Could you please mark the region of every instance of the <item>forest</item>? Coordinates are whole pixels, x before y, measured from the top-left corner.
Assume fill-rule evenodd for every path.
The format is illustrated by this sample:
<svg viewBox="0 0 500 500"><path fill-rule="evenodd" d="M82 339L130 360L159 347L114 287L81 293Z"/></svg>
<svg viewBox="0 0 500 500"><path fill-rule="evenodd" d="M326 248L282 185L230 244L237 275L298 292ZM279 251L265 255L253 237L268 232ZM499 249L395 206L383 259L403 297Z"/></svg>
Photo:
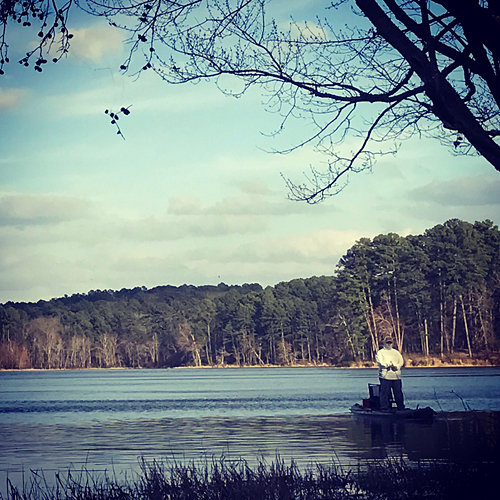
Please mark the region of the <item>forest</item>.
<svg viewBox="0 0 500 500"><path fill-rule="evenodd" d="M152 368L218 366L295 365L370 366L382 337L390 333L407 359L449 358L456 355L471 360L497 360L500 344L500 230L489 220L472 223L453 219L427 230L421 235L401 236L391 233L358 240L340 260L331 275L292 280L263 288L260 284L202 286L184 285L114 290L96 290L34 303L5 303L0 305L0 369Z"/></svg>

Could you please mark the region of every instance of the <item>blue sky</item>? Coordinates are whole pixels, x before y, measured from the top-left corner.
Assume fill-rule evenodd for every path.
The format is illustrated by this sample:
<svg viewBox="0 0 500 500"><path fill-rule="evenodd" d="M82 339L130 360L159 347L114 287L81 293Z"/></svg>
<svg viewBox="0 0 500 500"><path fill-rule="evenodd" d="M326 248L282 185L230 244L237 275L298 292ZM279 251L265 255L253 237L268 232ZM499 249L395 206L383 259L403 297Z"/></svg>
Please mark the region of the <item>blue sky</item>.
<svg viewBox="0 0 500 500"><path fill-rule="evenodd" d="M151 72L136 80L118 73L125 54L122 34L91 18L83 18L75 30L70 56L55 65L47 64L42 74L11 62L0 82L0 301L32 301L100 289L118 289L138 286L260 283L264 286L296 278L332 274L340 257L361 237L372 237L382 233L417 234L452 217L470 221L489 219L500 224L500 175L481 157L455 157L435 140L414 138L403 143L398 155L380 158L373 171L351 176L349 186L338 195L316 206L289 201L281 173L299 182L311 164L318 166L325 160L308 145L288 155L273 155L266 151L291 146L303 130L304 122L292 122L280 137L267 137L279 123L279 118L264 109L258 88L238 100L223 95L210 83L170 87ZM126 141L117 136L103 111L131 105L131 114L120 121ZM36 33L21 32L11 44L11 59L25 52Z"/></svg>

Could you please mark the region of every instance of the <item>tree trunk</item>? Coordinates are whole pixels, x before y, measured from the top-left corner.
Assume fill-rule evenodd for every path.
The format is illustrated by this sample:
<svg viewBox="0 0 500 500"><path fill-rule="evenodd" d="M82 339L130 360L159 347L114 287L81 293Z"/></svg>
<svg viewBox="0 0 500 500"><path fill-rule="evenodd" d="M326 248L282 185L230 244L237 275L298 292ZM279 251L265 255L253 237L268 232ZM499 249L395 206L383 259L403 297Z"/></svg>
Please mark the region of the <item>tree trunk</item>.
<svg viewBox="0 0 500 500"><path fill-rule="evenodd" d="M440 304L440 354L442 358L444 354L444 339L445 335L444 314L444 306L442 298L441 297Z"/></svg>
<svg viewBox="0 0 500 500"><path fill-rule="evenodd" d="M371 294L369 287L368 286L365 292L366 301L368 304L369 308L367 316L367 323L371 339L371 354L373 360L379 347L378 342L378 337L376 324L374 310L372 301Z"/></svg>
<svg viewBox="0 0 500 500"><path fill-rule="evenodd" d="M213 365L212 352L212 343L211 334L210 323L211 322L207 321L207 347L206 351L207 355L207 360L209 365Z"/></svg>
<svg viewBox="0 0 500 500"><path fill-rule="evenodd" d="M456 329L457 311L457 301L458 300L454 299L453 308L452 324L451 341L451 351L453 354L454 350L456 333Z"/></svg>
<svg viewBox="0 0 500 500"><path fill-rule="evenodd" d="M310 336L308 333L307 338L307 346L308 362L311 363L312 363L311 346L310 340Z"/></svg>
<svg viewBox="0 0 500 500"><path fill-rule="evenodd" d="M345 316L341 315L339 315L339 317L344 325L346 333L347 339L348 344L350 344L353 355L354 360L355 360L359 357L359 353L357 353L353 342Z"/></svg>
<svg viewBox="0 0 500 500"><path fill-rule="evenodd" d="M193 334L191 332L192 345L194 362L196 367L201 367L202 365L200 351L195 338Z"/></svg>
<svg viewBox="0 0 500 500"><path fill-rule="evenodd" d="M462 294L460 297L462 308L465 332L467 344L469 357L472 358L472 352L470 340L469 330L468 325L463 298Z"/></svg>
<svg viewBox="0 0 500 500"><path fill-rule="evenodd" d="M398 341L399 350L403 353L404 339L404 329L401 324L401 321L399 311L398 295L397 290L397 284L395 276L393 280L394 282L394 296L396 320L397 335Z"/></svg>
<svg viewBox="0 0 500 500"><path fill-rule="evenodd" d="M425 344L425 355L428 356L429 356L429 343L428 324L427 319L424 319L424 326Z"/></svg>
<svg viewBox="0 0 500 500"><path fill-rule="evenodd" d="M319 364L321 362L320 355L319 343L318 334L316 330L315 334L316 348L316 360Z"/></svg>
<svg viewBox="0 0 500 500"><path fill-rule="evenodd" d="M435 63L428 58L425 48L421 50L408 39L402 30L396 26L378 4L376 0L355 0L357 5L375 27L378 33L403 56L424 84L426 94L432 103L432 111L441 121L445 128L455 130L464 135L467 139L482 156L493 165L496 170L500 171L500 147L482 127L459 95L452 86L440 72ZM392 9L393 13L397 16L396 9Z"/></svg>
<svg viewBox="0 0 500 500"><path fill-rule="evenodd" d="M484 295L482 294L481 293L480 297L477 302L478 312L478 314L482 336L484 344L484 347L487 352L489 352L489 345L487 329L485 322L483 318L483 311Z"/></svg>

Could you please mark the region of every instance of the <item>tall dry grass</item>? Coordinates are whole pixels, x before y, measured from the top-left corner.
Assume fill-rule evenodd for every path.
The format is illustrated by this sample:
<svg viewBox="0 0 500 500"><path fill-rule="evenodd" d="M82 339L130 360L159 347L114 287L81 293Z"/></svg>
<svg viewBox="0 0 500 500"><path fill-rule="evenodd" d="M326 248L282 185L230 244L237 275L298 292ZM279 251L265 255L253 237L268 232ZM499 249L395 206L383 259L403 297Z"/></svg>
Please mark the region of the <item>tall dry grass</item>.
<svg viewBox="0 0 500 500"><path fill-rule="evenodd" d="M294 461L287 464L279 458L269 464L262 460L255 467L251 467L244 461L228 461L223 458L215 460L185 464L165 461L141 462L141 472L132 478L120 481L105 474L98 475L86 470L75 471L69 470L64 474L56 474L55 481L51 486L41 472L34 472L21 488L8 483L7 500L303 500L354 499L380 500L413 499L464 499L491 498L498 485L499 460L484 462L409 462L402 458L360 463L354 468L344 468L333 463L327 466L316 464L301 471Z"/></svg>

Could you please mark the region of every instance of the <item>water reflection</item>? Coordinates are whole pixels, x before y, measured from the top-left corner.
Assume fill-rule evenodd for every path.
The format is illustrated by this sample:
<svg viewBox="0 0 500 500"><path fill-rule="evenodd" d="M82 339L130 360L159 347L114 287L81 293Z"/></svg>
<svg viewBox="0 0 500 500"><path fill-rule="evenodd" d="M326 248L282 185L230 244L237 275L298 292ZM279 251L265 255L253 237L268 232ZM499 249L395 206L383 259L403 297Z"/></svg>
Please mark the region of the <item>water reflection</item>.
<svg viewBox="0 0 500 500"><path fill-rule="evenodd" d="M392 421L385 418L355 417L355 423L352 428L352 438L366 458L381 459L394 456L401 456L411 460L443 459L448 460L498 460L500 456L500 412L455 412L441 413L431 422L407 421Z"/></svg>
<svg viewBox="0 0 500 500"><path fill-rule="evenodd" d="M0 491L4 488L6 475L15 483L20 484L23 471L43 469L48 479L56 471L85 468L89 470L111 471L119 477L138 470L138 458L153 459L173 459L179 462L223 457L227 460L245 459L252 466L262 459L273 461L277 455L288 461L293 458L302 467L315 463L336 463L345 466L357 464L360 460L385 458L395 456L414 460L437 459L498 459L500 455L500 412L442 413L433 423L398 421L346 415L295 417L265 417L241 419L223 418L187 419L155 419L91 423L75 425L19 424L0 424Z"/></svg>

